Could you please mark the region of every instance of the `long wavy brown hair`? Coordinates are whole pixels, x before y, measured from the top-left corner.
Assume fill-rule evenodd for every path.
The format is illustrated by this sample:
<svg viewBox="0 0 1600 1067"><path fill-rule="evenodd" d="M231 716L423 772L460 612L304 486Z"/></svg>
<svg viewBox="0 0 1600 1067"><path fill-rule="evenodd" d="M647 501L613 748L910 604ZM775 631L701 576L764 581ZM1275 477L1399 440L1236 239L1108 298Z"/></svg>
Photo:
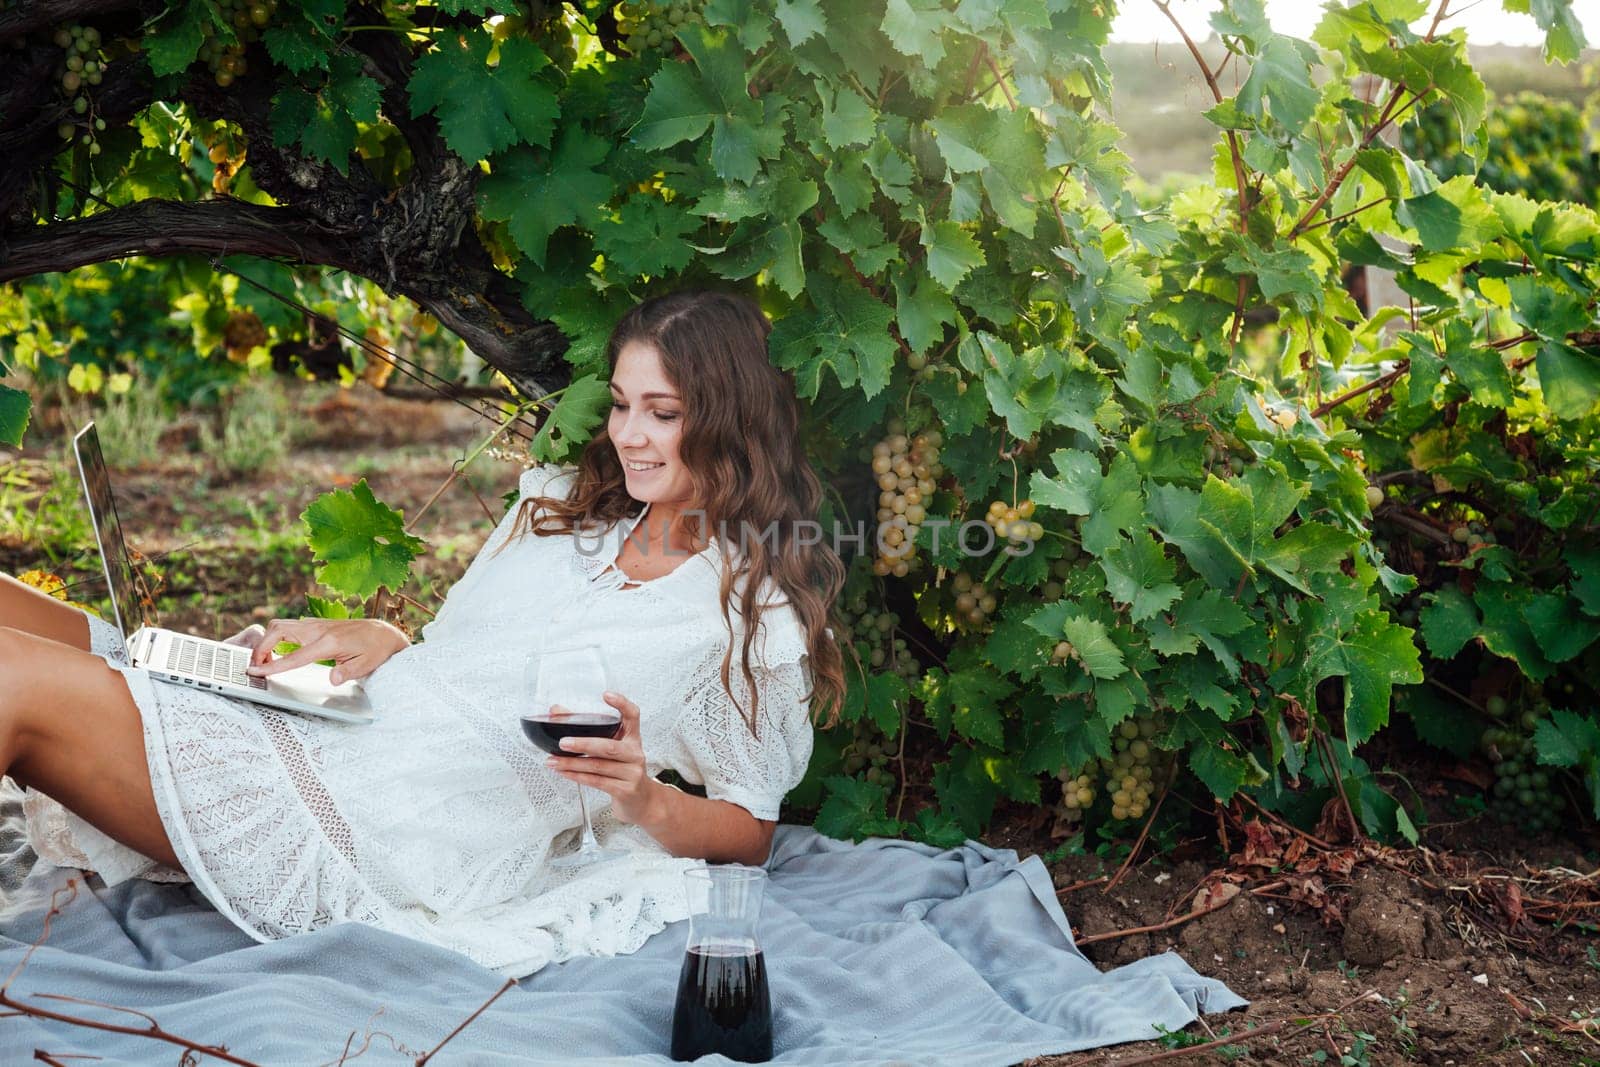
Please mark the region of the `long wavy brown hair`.
<svg viewBox="0 0 1600 1067"><path fill-rule="evenodd" d="M678 452L690 475L696 507L704 512L705 530L733 531L743 556L735 561L727 537L718 541L724 564L718 599L730 639L721 667L721 682L753 734L758 734L759 699L749 657L764 608L758 601L767 579L771 579L796 612L806 633L812 689L808 697L814 718L828 726L835 722L845 694L842 654L828 628L835 621L834 606L845 579L845 566L830 546L797 536L805 522L815 520L822 497L821 482L811 467L800 439L798 409L792 376L772 366L766 343L772 324L749 298L716 291L681 291L642 302L622 317L609 338L606 358L613 374L622 348L634 342L652 346L683 403L683 428ZM640 504L627 493L623 466L604 426L581 452L576 480L567 498L530 498L521 505L517 529L539 536L572 534L632 516ZM741 708L729 682L733 650L733 599L740 617L747 621L740 650L742 674L751 694L751 708ZM775 529L778 537L737 536L738 530L760 534Z"/></svg>

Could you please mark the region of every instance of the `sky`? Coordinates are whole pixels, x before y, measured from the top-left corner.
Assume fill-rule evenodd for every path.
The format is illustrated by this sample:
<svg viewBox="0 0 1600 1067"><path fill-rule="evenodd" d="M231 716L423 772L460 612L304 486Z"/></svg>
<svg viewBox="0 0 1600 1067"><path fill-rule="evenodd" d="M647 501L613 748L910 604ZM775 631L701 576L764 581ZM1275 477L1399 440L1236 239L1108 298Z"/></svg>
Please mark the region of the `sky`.
<svg viewBox="0 0 1600 1067"><path fill-rule="evenodd" d="M1468 40L1475 44L1541 44L1543 39L1531 16L1505 13L1499 0L1456 0L1450 5L1461 13L1448 16L1444 28L1466 27ZM1121 10L1113 25L1112 39L1123 41L1180 41L1172 25L1151 0L1122 0ZM1307 38L1320 18L1323 4L1312 0L1264 0L1273 30L1296 37ZM1198 39L1209 33L1208 16L1219 7L1217 0L1173 0L1172 11L1190 35ZM1590 47L1600 46L1600 0L1574 0L1573 5ZM1424 17L1418 29L1426 29L1429 19Z"/></svg>

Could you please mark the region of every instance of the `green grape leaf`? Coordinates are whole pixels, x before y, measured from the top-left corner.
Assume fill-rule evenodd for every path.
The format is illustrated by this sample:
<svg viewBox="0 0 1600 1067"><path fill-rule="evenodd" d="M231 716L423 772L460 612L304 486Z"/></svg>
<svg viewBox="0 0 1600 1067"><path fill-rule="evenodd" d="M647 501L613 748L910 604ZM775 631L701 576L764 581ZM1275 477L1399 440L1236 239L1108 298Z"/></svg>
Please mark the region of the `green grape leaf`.
<svg viewBox="0 0 1600 1067"><path fill-rule="evenodd" d="M792 311L775 325L768 343L778 367L794 371L800 396L813 399L818 394L824 369L831 369L840 385L847 387L858 385L869 399L887 387L896 349L891 330L894 312L855 282L820 273L807 291L813 307Z"/></svg>
<svg viewBox="0 0 1600 1067"><path fill-rule="evenodd" d="M1536 359L1540 388L1551 411L1560 419L1573 420L1587 416L1600 400L1600 359L1590 352L1562 343L1550 342L1540 347Z"/></svg>
<svg viewBox="0 0 1600 1067"><path fill-rule="evenodd" d="M344 619L361 618L365 615L358 603L354 607L342 600L319 597L311 594L306 594L307 613L310 617L328 619Z"/></svg>
<svg viewBox="0 0 1600 1067"><path fill-rule="evenodd" d="M1031 473L1029 485L1029 496L1038 505L1052 508L1072 515L1087 516L1095 511L1103 478L1100 463L1094 454L1084 451L1063 449L1052 453L1051 460L1057 472L1057 477L1052 478L1038 471Z"/></svg>
<svg viewBox="0 0 1600 1067"><path fill-rule="evenodd" d="M875 137L876 117L871 105L852 89L843 86L833 95L826 86L818 84L817 88L822 110L822 127L824 139L829 147L838 150L852 146L869 144Z"/></svg>
<svg viewBox="0 0 1600 1067"><path fill-rule="evenodd" d="M1463 705L1448 700L1432 687L1424 685L1404 688L1395 694L1397 707L1409 717L1419 738L1428 744L1464 759L1470 757L1477 748L1478 732L1467 727L1473 722L1475 713Z"/></svg>
<svg viewBox="0 0 1600 1067"><path fill-rule="evenodd" d="M1043 138L1026 109L996 111L978 103L947 108L927 123L950 170L956 174L977 173L997 218L1006 227L1030 238L1034 231L1038 203L1047 199L1036 187L1045 173Z"/></svg>
<svg viewBox="0 0 1600 1067"><path fill-rule="evenodd" d="M1571 593L1586 613L1592 616L1600 616L1600 550L1570 543L1564 550L1563 557L1571 571Z"/></svg>
<svg viewBox="0 0 1600 1067"><path fill-rule="evenodd" d="M362 73L361 61L357 57L340 55L333 58L327 80L320 90L314 93L296 88L286 88L275 96L269 120L274 142L283 148L298 141L309 156L326 161L342 174L348 175L350 158L356 147L359 123L376 121L380 110L381 91L376 81Z"/></svg>
<svg viewBox="0 0 1600 1067"><path fill-rule="evenodd" d="M316 559L322 563L316 574L317 581L340 594L366 599L381 586L398 590L410 575L410 565L425 546L425 541L405 532L403 514L377 501L364 478L348 491L338 490L320 495L300 516L307 529L307 543Z"/></svg>
<svg viewBox="0 0 1600 1067"><path fill-rule="evenodd" d="M188 0L180 5L173 5L176 9L161 25L156 32L143 38L142 47L149 62L151 73L158 78L182 72L194 62L211 22L209 6L204 0Z"/></svg>
<svg viewBox="0 0 1600 1067"><path fill-rule="evenodd" d="M304 18L295 18L270 26L261 32L262 42L274 62L295 74L307 74L312 70L329 70L331 41L314 23Z"/></svg>
<svg viewBox="0 0 1600 1067"><path fill-rule="evenodd" d="M1472 175L1461 175L1424 194L1402 200L1395 213L1398 220L1416 230L1421 247L1428 251L1445 251L1459 249L1474 249L1498 235L1500 228L1498 218Z"/></svg>
<svg viewBox="0 0 1600 1067"><path fill-rule="evenodd" d="M1218 800L1226 801L1246 786L1260 784L1267 780L1267 774L1253 755L1247 752L1243 758L1222 744L1192 743L1188 750L1188 765L1195 775Z"/></svg>
<svg viewBox="0 0 1600 1067"><path fill-rule="evenodd" d="M1363 611L1356 615L1352 629L1341 633L1321 632L1313 635L1309 671L1319 677L1345 677L1345 735L1353 745L1367 740L1388 722L1393 686L1397 684L1415 684L1423 681L1419 653L1410 630L1395 624L1381 611Z"/></svg>
<svg viewBox="0 0 1600 1067"><path fill-rule="evenodd" d="M667 63L650 81L651 88L641 117L630 133L634 143L646 151L660 150L687 140L697 139L705 133L718 113L718 108L693 69L681 63Z"/></svg>
<svg viewBox="0 0 1600 1067"><path fill-rule="evenodd" d="M937 812L930 808L925 808L917 813L916 820L909 830L912 839L943 849L958 848L969 839L957 820L952 816L943 812Z"/></svg>
<svg viewBox="0 0 1600 1067"><path fill-rule="evenodd" d="M1600 727L1593 718L1582 716L1566 709L1554 709L1549 718L1539 722L1535 728L1534 745L1539 761L1547 765L1579 770L1590 795L1594 817L1600 818Z"/></svg>
<svg viewBox="0 0 1600 1067"><path fill-rule="evenodd" d="M1063 620L1060 632L1073 647L1086 672L1098 679L1109 680L1118 678L1128 671L1122 649L1112 640L1103 623L1083 615L1072 615Z"/></svg>
<svg viewBox="0 0 1600 1067"><path fill-rule="evenodd" d="M1191 635L1203 643L1232 678L1238 678L1241 670L1234 646L1226 640L1249 629L1253 621L1248 613L1233 599L1221 590L1206 588L1199 583L1192 583L1174 612L1172 626L1177 632Z"/></svg>
<svg viewBox="0 0 1600 1067"><path fill-rule="evenodd" d="M695 250L685 237L700 225L694 217L677 205L669 205L657 196L635 194L623 205L616 220L599 223L594 228L595 246L611 264L632 275L658 277L683 268L694 258Z"/></svg>
<svg viewBox="0 0 1600 1067"><path fill-rule="evenodd" d="M1100 557L1099 563L1106 576L1107 588L1114 599L1130 606L1130 619L1135 622L1140 622L1168 609L1183 593L1173 581L1176 574L1176 564L1167 558L1160 542L1146 532L1139 531L1128 537L1119 536L1115 545Z"/></svg>
<svg viewBox="0 0 1600 1067"><path fill-rule="evenodd" d="M1543 57L1546 63L1557 62L1564 64L1577 60L1588 43L1582 25L1574 12L1572 0L1505 0L1504 10L1532 14L1538 26L1545 34Z"/></svg>
<svg viewBox="0 0 1600 1067"><path fill-rule="evenodd" d="M954 290L972 269L985 263L985 255L975 238L958 224L950 221L942 221L922 226L920 242L927 251L926 270L945 290Z"/></svg>
<svg viewBox="0 0 1600 1067"><path fill-rule="evenodd" d="M1250 74L1236 96L1237 108L1248 115L1261 120L1269 109L1273 117L1292 134L1300 133L1309 121L1321 96L1312 79L1311 66L1316 59L1314 50L1304 43L1284 36L1272 35L1251 61Z"/></svg>
<svg viewBox="0 0 1600 1067"><path fill-rule="evenodd" d="M950 761L934 766L933 785L943 811L956 820L962 831L970 836L977 836L990 821L998 791L996 784L985 764L986 760L966 745L953 748Z"/></svg>
<svg viewBox="0 0 1600 1067"><path fill-rule="evenodd" d="M896 317L900 333L914 353L923 353L944 338L944 326L955 324L956 314L955 307L948 294L932 281L926 272L914 266L907 266L893 273L896 302ZM976 391L970 391L977 399Z"/></svg>
<svg viewBox="0 0 1600 1067"><path fill-rule="evenodd" d="M494 170L480 181L478 189L479 209L484 219L509 223L510 236L517 246L536 266L543 266L549 236L567 224L594 225L602 205L610 198L615 183L610 175L596 168L610 154L607 142L574 124L564 129L553 151L545 152L533 148L521 147L498 159Z"/></svg>
<svg viewBox="0 0 1600 1067"><path fill-rule="evenodd" d="M1478 610L1469 597L1457 586L1452 584L1442 587L1434 593L1425 595L1426 604L1419 613L1420 631L1430 654L1437 659L1445 660L1454 658L1479 632Z"/></svg>
<svg viewBox="0 0 1600 1067"><path fill-rule="evenodd" d="M1482 613L1481 638L1485 646L1496 655L1513 659L1527 676L1534 681L1541 681L1555 670L1526 621L1525 612L1535 594L1532 590L1520 585L1484 582L1478 585L1472 598Z"/></svg>
<svg viewBox="0 0 1600 1067"><path fill-rule="evenodd" d="M951 725L961 736L985 743L996 749L1004 749L1005 734L1000 702L1015 691L1015 686L986 665L951 671L948 679Z"/></svg>
<svg viewBox="0 0 1600 1067"><path fill-rule="evenodd" d="M859 840L871 836L894 836L900 832L900 825L886 814L888 791L886 786L847 776L834 776L824 779L827 796L819 809L814 825L818 833L845 840Z"/></svg>
<svg viewBox="0 0 1600 1067"><path fill-rule="evenodd" d="M1551 766L1573 768L1600 761L1600 726L1592 718L1584 717L1567 709L1553 709L1548 719L1537 724L1534 736L1535 749L1540 763Z"/></svg>
<svg viewBox="0 0 1600 1067"><path fill-rule="evenodd" d="M553 410L549 411L529 446L529 454L536 462L556 462L565 458L570 451L586 442L592 430L604 418L604 409L609 402L609 387L591 374L576 379L561 391Z"/></svg>
<svg viewBox="0 0 1600 1067"><path fill-rule="evenodd" d="M1551 593L1540 593L1530 599L1522 612L1532 635L1546 659L1553 663L1562 663L1574 659L1600 637L1600 623L1584 617L1572 599L1566 595Z"/></svg>
<svg viewBox="0 0 1600 1067"><path fill-rule="evenodd" d="M677 36L695 62L695 72L682 63L665 63L653 78L640 118L630 133L635 144L649 152L702 137L708 127L711 131L710 161L719 178L748 184L755 179L762 159L777 158L785 142L783 123L770 121L761 103L749 96L744 50L727 32L698 23L681 27Z"/></svg>
<svg viewBox="0 0 1600 1067"><path fill-rule="evenodd" d="M871 206L874 194L873 179L863 159L856 155L850 155L843 158L831 159L824 174L824 181L843 215L848 216Z"/></svg>
<svg viewBox="0 0 1600 1067"><path fill-rule="evenodd" d="M20 448L31 417L31 398L26 392L0 384L0 443Z"/></svg>
<svg viewBox="0 0 1600 1067"><path fill-rule="evenodd" d="M864 714L874 722L886 737L892 738L898 735L902 721L902 715L910 695L909 687L901 676L888 672L878 672L868 675L866 682Z"/></svg>
<svg viewBox="0 0 1600 1067"><path fill-rule="evenodd" d="M945 55L943 33L954 26L954 17L936 0L888 0L881 28L897 51L904 55L922 59L930 69L937 66Z"/></svg>
<svg viewBox="0 0 1600 1067"><path fill-rule="evenodd" d="M812 36L827 37L827 22L818 0L777 0L775 15L787 38L791 48L796 48Z"/></svg>
<svg viewBox="0 0 1600 1067"><path fill-rule="evenodd" d="M412 117L431 112L437 116L442 136L453 152L468 161L478 161L515 144L524 143L548 147L560 110L555 91L536 76L550 61L531 39L513 36L500 43L498 65L487 65L494 42L491 34L480 28L461 33L440 35L436 49L417 58L408 87Z"/></svg>
<svg viewBox="0 0 1600 1067"><path fill-rule="evenodd" d="M881 223L875 215L863 212L844 218L833 216L825 217L817 226L817 230L834 248L848 256L858 272L867 277L875 276L900 256L900 248L889 241Z"/></svg>

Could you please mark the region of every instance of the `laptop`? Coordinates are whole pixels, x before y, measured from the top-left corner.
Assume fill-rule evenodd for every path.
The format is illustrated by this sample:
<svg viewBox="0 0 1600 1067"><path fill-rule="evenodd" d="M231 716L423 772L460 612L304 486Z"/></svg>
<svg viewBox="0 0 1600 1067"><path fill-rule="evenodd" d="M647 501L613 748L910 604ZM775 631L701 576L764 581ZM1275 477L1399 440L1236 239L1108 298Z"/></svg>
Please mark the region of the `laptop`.
<svg viewBox="0 0 1600 1067"><path fill-rule="evenodd" d="M129 662L159 681L213 691L222 695L279 709L348 724L371 724L372 707L359 682L331 683L329 667L311 663L264 679L248 676L249 649L143 624L150 597L140 594L140 581L124 541L94 422L90 422L74 438L73 447L109 591L116 624L122 635ZM137 617L140 626L130 634L128 623Z"/></svg>

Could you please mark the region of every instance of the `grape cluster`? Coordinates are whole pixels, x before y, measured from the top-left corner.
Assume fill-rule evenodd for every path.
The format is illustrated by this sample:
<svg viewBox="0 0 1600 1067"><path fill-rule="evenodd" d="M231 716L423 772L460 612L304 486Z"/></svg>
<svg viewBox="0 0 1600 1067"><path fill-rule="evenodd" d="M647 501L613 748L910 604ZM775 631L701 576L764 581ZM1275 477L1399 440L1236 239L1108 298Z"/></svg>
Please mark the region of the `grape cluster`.
<svg viewBox="0 0 1600 1067"><path fill-rule="evenodd" d="M207 144L208 158L214 166L212 178L213 191L219 195L227 195L233 177L244 164L246 157L245 141L227 129L216 133L202 133L202 140Z"/></svg>
<svg viewBox="0 0 1600 1067"><path fill-rule="evenodd" d="M1058 827L1067 827L1081 820L1102 794L1110 800L1110 818L1117 821L1140 819L1148 813L1156 782L1171 758L1153 744L1158 724L1149 716L1125 720L1113 732L1111 757L1092 761L1082 768L1063 768L1055 775L1062 784L1062 794L1056 811Z"/></svg>
<svg viewBox="0 0 1600 1067"><path fill-rule="evenodd" d="M1110 794L1112 818L1117 820L1141 818L1146 814L1154 791L1158 760L1164 755L1151 741L1157 729L1155 720L1149 716L1125 720L1119 724L1113 738L1113 756L1100 761L1106 789Z"/></svg>
<svg viewBox="0 0 1600 1067"><path fill-rule="evenodd" d="M77 120L60 122L57 132L65 142L77 139L86 146L90 155L98 155L101 150L96 134L106 128L105 119L90 114L93 104L90 89L103 81L106 63L101 47L101 34L93 27L74 23L60 27L54 32L53 43L64 51L58 82Z"/></svg>
<svg viewBox="0 0 1600 1067"><path fill-rule="evenodd" d="M1050 576L1041 588L1041 599L1047 603L1053 603L1061 598L1066 590L1062 581L1071 575L1073 562L1081 555L1077 544L1069 541L1065 545L1062 555L1050 564Z"/></svg>
<svg viewBox="0 0 1600 1067"><path fill-rule="evenodd" d="M898 635L899 614L888 610L874 611L864 596L856 596L844 604L843 613L849 625L853 641L858 645L864 643L868 648L866 665L871 668L891 671L909 683L921 677L922 665L910 652L906 639Z"/></svg>
<svg viewBox="0 0 1600 1067"><path fill-rule="evenodd" d="M1064 768L1056 775L1062 783L1062 795L1058 811L1058 819L1069 823L1080 820L1097 798L1096 779L1087 769L1080 774Z"/></svg>
<svg viewBox="0 0 1600 1067"><path fill-rule="evenodd" d="M199 50L199 58L206 63L218 87L228 88L237 78L247 74L246 47L259 39L262 30L269 25L278 7L278 0L215 0L222 14L232 25L233 33L230 40L225 40L210 26Z"/></svg>
<svg viewBox="0 0 1600 1067"><path fill-rule="evenodd" d="M1030 498L1009 506L1003 499L996 499L989 504L985 520L993 529L997 539L1015 544L1025 541L1037 542L1043 538L1044 530L1042 524L1032 520L1036 505Z"/></svg>
<svg viewBox="0 0 1600 1067"><path fill-rule="evenodd" d="M638 56L650 51L676 48L675 34L681 27L703 21L702 4L692 0L624 0L616 7L617 25L630 53Z"/></svg>
<svg viewBox="0 0 1600 1067"><path fill-rule="evenodd" d="M849 775L863 774L865 781L874 784L887 784L894 776L888 764L893 757L893 745L871 721L863 719L850 724L851 738L842 749L842 770Z"/></svg>
<svg viewBox="0 0 1600 1067"><path fill-rule="evenodd" d="M943 472L938 456L943 437L936 431L908 437L903 420L896 418L887 423L888 436L873 445L870 462L880 491L876 517L878 525L874 539L875 557L872 568L876 575L902 577L908 574L916 562L915 538L927 516L927 505Z"/></svg>
<svg viewBox="0 0 1600 1067"><path fill-rule="evenodd" d="M552 63L563 71L571 71L576 62L577 54L572 29L562 11L558 10L537 22L532 22L527 14L514 14L505 16L495 23L494 34L495 41L503 41L513 36L524 35L533 38Z"/></svg>
<svg viewBox="0 0 1600 1067"><path fill-rule="evenodd" d="M985 626L997 607L997 598L982 582L976 581L967 572L956 572L952 584L956 594L955 607L958 624L974 629L979 629Z"/></svg>
<svg viewBox="0 0 1600 1067"><path fill-rule="evenodd" d="M1495 781L1490 790L1490 811L1500 822L1519 826L1531 833L1560 828L1566 801L1556 790L1552 772L1536 763L1532 734L1545 708L1537 705L1506 724L1490 726L1481 737L1480 746L1494 765ZM1497 695L1486 700L1486 710L1495 720L1505 719L1509 709L1504 698Z"/></svg>

